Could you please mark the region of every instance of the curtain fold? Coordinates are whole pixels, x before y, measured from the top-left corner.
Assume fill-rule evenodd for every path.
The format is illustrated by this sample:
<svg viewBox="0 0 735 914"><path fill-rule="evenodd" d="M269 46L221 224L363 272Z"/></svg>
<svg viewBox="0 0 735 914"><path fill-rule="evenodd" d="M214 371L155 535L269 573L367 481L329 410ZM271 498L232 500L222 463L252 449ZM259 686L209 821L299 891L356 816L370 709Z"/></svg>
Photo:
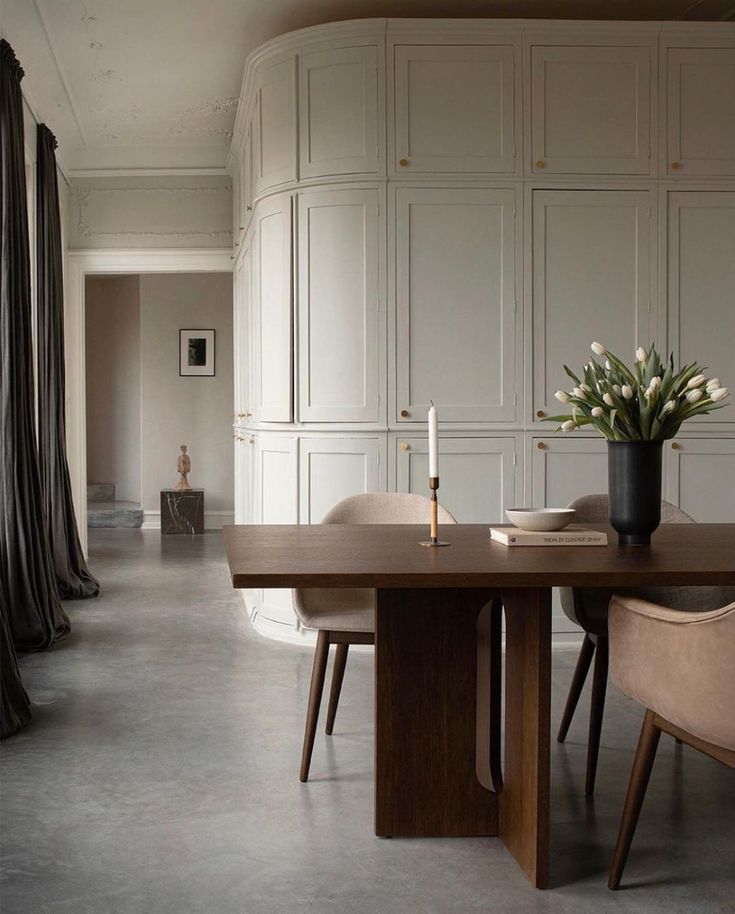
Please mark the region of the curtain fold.
<svg viewBox="0 0 735 914"><path fill-rule="evenodd" d="M55 149L57 144L54 136L45 125L37 125L37 186L36 190L37 274L37 375L38 397L38 455L42 496L57 585L62 599L81 599L97 596L100 586L88 569L79 538L72 496L66 453L63 267L61 230Z"/></svg>
<svg viewBox="0 0 735 914"><path fill-rule="evenodd" d="M23 72L10 45L0 38L0 460L0 573L6 600L9 628L16 648L20 650L42 650L69 632L69 622L59 599L42 500L35 438L29 245L24 147L23 106L20 85Z"/></svg>
<svg viewBox="0 0 735 914"><path fill-rule="evenodd" d="M10 632L3 583L0 579L0 739L5 739L24 727L31 720L31 705L29 697L22 683Z"/></svg>

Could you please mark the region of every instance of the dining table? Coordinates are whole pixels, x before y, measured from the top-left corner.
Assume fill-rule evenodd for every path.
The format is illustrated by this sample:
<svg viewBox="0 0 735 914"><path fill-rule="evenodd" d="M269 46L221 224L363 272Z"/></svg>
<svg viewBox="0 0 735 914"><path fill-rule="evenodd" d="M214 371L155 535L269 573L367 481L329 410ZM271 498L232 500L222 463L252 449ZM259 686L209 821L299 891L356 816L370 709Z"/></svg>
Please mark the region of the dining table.
<svg viewBox="0 0 735 914"><path fill-rule="evenodd" d="M331 525L239 525L224 527L224 539L233 588L375 588L375 834L384 837L416 836L427 837L499 836L537 889L550 886L550 821L551 599L553 587L639 588L652 586L735 585L735 524L660 525L649 546L621 546L609 527L607 546L506 546L491 539L487 525L463 524L439 528L440 539L450 544L444 548L425 547L426 527L407 525ZM505 619L504 653L501 628Z"/></svg>

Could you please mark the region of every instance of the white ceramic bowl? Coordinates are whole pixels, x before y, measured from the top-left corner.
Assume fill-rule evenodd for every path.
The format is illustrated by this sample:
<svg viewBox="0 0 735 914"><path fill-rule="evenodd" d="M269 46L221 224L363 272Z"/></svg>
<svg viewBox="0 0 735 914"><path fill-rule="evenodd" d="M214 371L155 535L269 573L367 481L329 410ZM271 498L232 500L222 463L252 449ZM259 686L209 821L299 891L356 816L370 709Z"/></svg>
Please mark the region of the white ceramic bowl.
<svg viewBox="0 0 735 914"><path fill-rule="evenodd" d="M568 508L518 508L505 510L506 516L511 523L523 530L538 532L548 532L559 531L568 525L574 517L576 510Z"/></svg>

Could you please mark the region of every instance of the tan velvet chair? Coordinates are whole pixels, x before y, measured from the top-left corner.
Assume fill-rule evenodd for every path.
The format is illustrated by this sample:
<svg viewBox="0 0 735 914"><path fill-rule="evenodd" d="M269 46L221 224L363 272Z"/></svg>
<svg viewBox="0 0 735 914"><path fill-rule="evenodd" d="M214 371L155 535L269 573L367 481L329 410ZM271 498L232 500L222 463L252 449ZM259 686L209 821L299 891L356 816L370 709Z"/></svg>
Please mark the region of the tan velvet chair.
<svg viewBox="0 0 735 914"><path fill-rule="evenodd" d="M562 609L569 618L584 629L585 636L573 676L557 737L559 742L564 742L593 658L595 662L593 674L589 726L585 791L588 796L594 794L608 671L608 648L607 627L608 607L612 594L609 590L590 588L560 588ZM671 608L702 611L713 609L735 600L735 588L705 587L659 587L642 589L617 591L625 596L636 596ZM592 527L609 524L608 499L604 493L580 497L568 505L576 510L575 522ZM661 523L694 523L692 518L674 505L664 501L661 510Z"/></svg>
<svg viewBox="0 0 735 914"><path fill-rule="evenodd" d="M310 689L300 773L301 782L306 782L308 778L326 671L330 645L337 644L326 721L326 734L332 734L350 644L373 644L375 628L375 591L371 589L298 589L293 591L295 609L302 625L318 631ZM420 495L395 493L369 493L350 497L339 502L325 515L322 524L430 524L430 500ZM439 505L438 518L439 524L456 524L455 518Z"/></svg>
<svg viewBox="0 0 735 914"><path fill-rule="evenodd" d="M735 715L732 708L735 691L735 603L709 612L688 612L670 609L639 599L615 595L609 607L609 631L612 679L620 690L647 708L631 775L608 884L611 889L618 889L643 802L661 733L666 733L735 769Z"/></svg>

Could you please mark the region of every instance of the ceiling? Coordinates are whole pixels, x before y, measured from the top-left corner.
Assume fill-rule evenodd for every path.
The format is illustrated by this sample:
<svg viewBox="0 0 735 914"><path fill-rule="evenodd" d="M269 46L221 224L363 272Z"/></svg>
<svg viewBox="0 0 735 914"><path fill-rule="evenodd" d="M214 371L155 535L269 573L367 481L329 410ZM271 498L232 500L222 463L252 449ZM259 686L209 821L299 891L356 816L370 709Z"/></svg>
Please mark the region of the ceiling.
<svg viewBox="0 0 735 914"><path fill-rule="evenodd" d="M224 169L247 53L265 40L290 30L331 21L378 16L407 17L469 17L649 20L666 19L703 20L735 19L735 0L457 0L210 0L0 0L1 31L13 46L26 73L23 87L29 102L57 135L61 160L68 174L174 171L216 171Z"/></svg>

